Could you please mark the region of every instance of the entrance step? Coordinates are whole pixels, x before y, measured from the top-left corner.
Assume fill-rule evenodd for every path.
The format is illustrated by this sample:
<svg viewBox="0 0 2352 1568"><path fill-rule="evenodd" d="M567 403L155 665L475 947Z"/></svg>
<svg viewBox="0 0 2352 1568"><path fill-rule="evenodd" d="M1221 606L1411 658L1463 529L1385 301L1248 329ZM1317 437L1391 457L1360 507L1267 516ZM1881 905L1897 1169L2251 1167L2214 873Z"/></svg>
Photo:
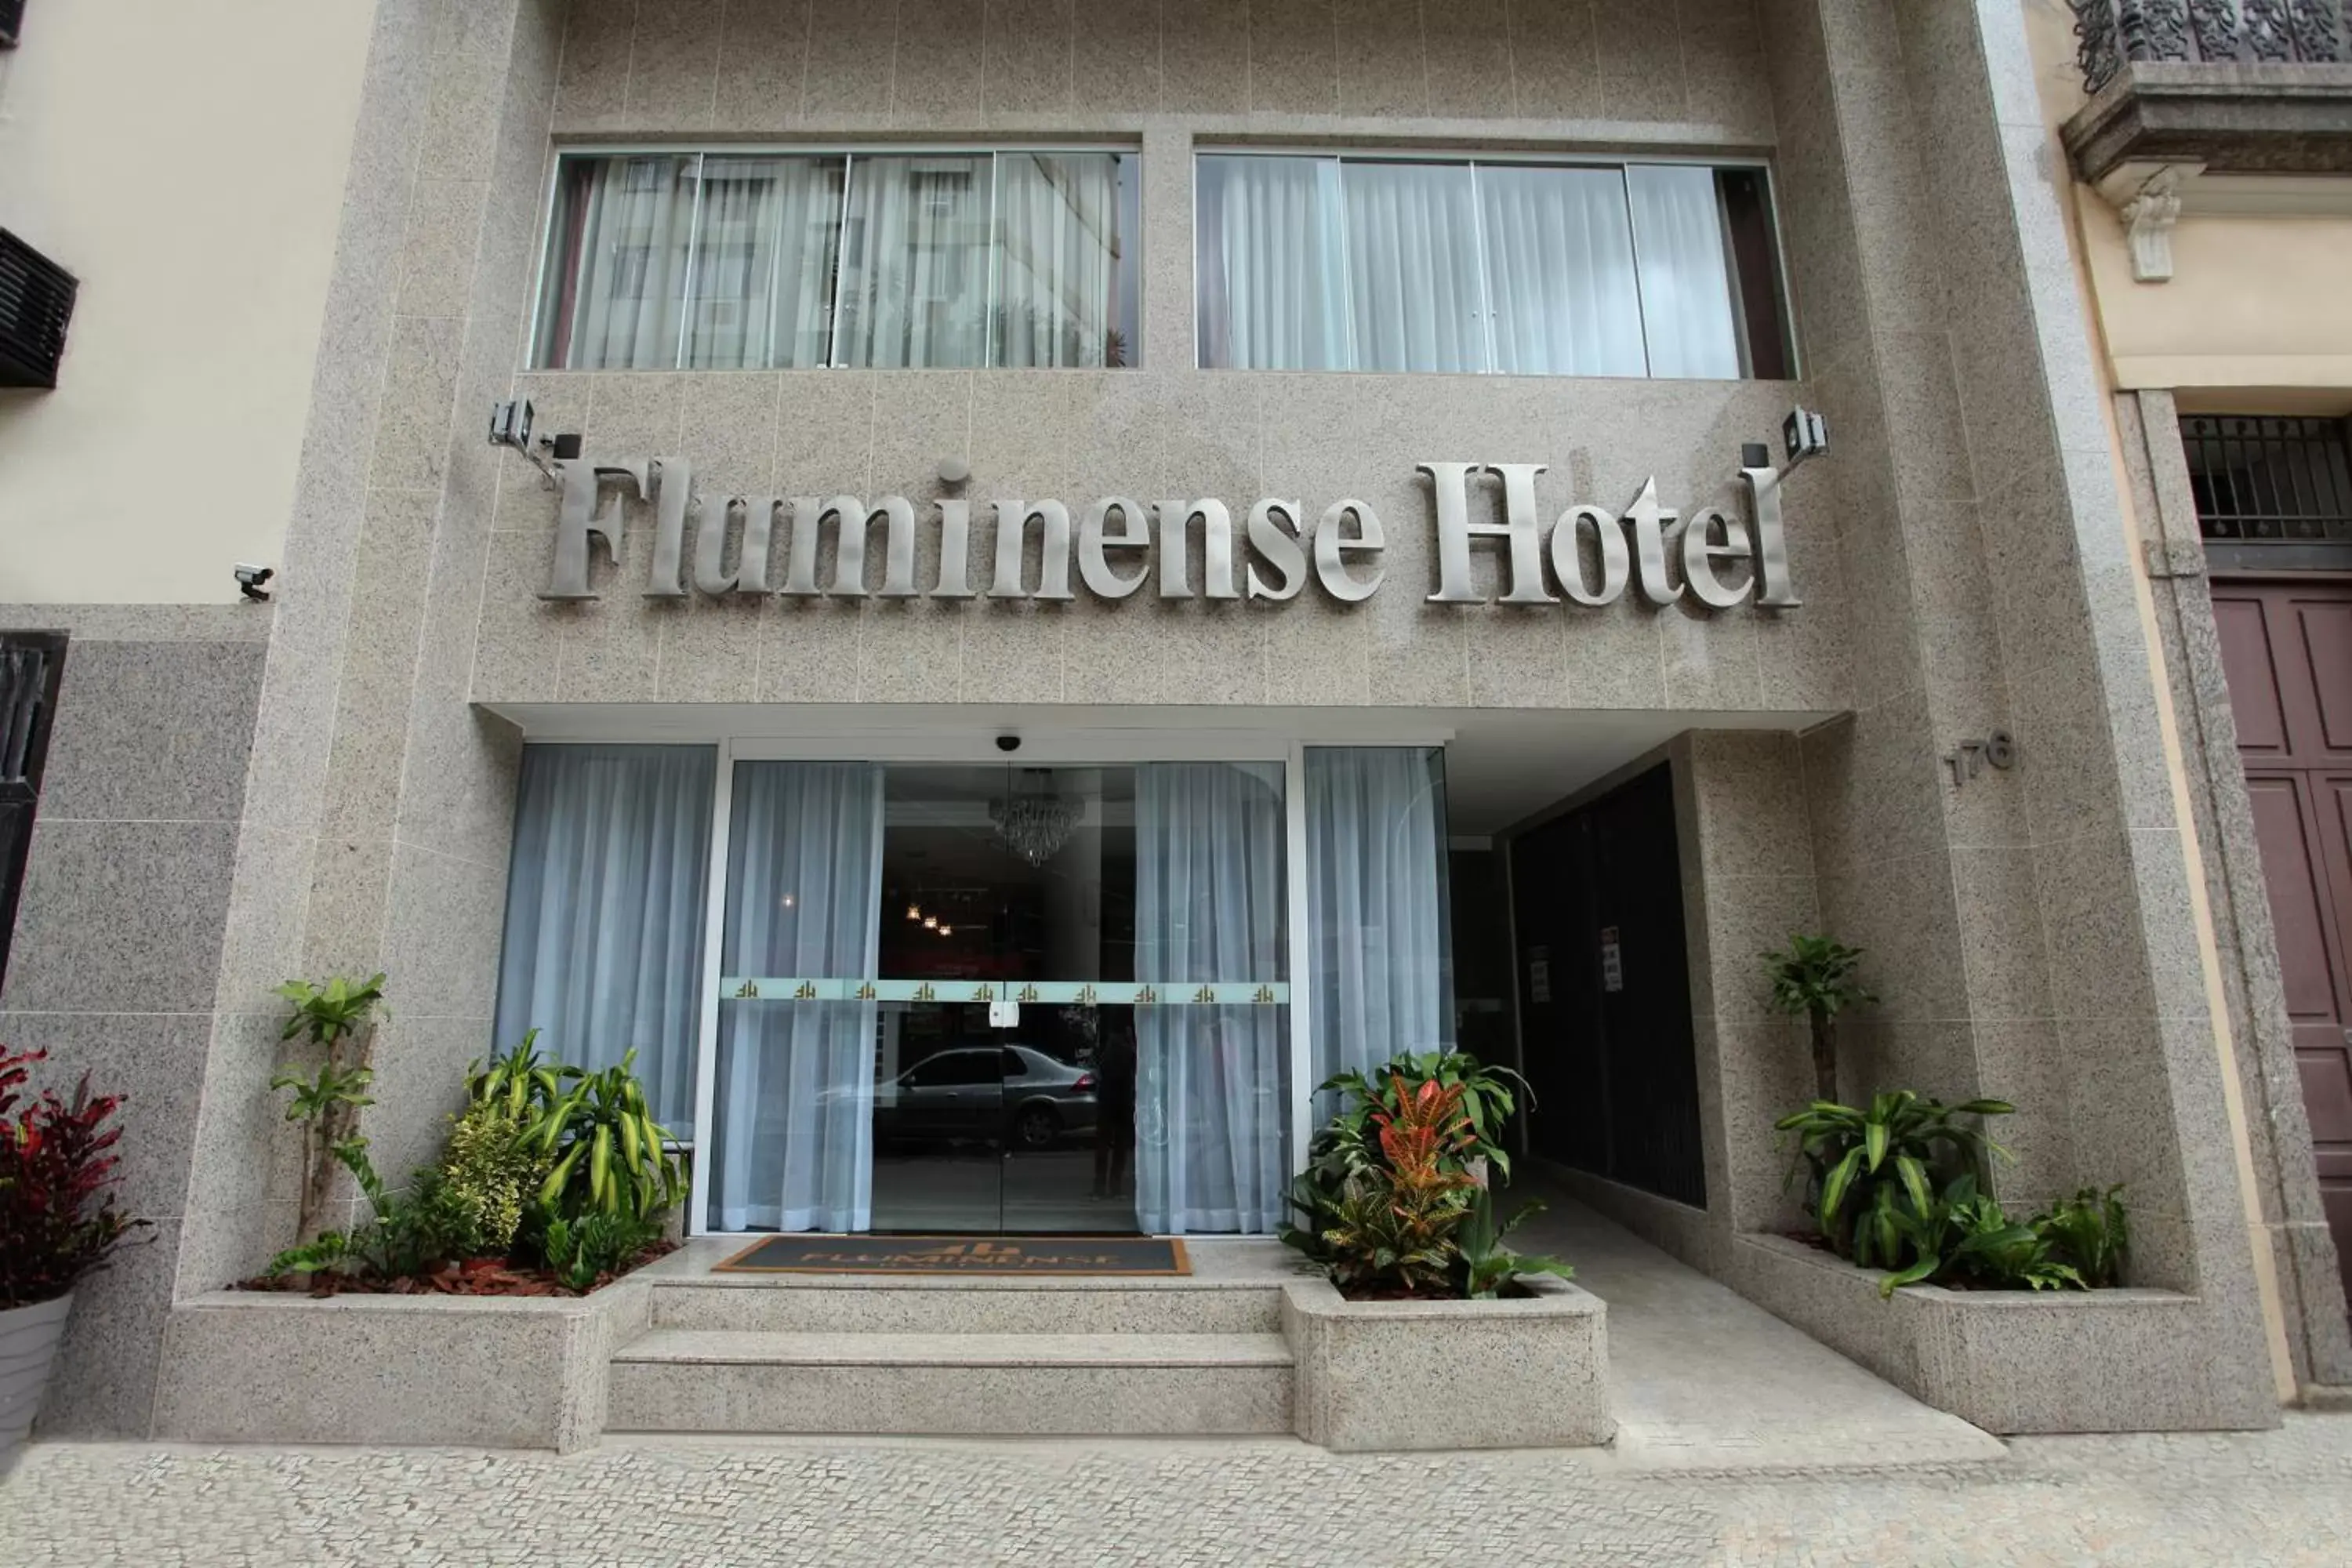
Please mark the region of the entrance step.
<svg viewBox="0 0 2352 1568"><path fill-rule="evenodd" d="M608 1429L623 1431L930 1435L1216 1435L1286 1433L1292 1429L1292 1358L1285 1339L1276 1332L748 1332L656 1326L616 1352L610 1369ZM697 1292L765 1296L857 1295L864 1291ZM1064 1300L1083 1292L984 1292Z"/></svg>
<svg viewBox="0 0 2352 1568"><path fill-rule="evenodd" d="M651 1324L656 1329L772 1334L1275 1334L1280 1330L1280 1290L1275 1285L1083 1285L1070 1281L983 1284L961 1279L924 1285L857 1283L780 1286L769 1279L738 1283L720 1276L659 1281L653 1293Z"/></svg>

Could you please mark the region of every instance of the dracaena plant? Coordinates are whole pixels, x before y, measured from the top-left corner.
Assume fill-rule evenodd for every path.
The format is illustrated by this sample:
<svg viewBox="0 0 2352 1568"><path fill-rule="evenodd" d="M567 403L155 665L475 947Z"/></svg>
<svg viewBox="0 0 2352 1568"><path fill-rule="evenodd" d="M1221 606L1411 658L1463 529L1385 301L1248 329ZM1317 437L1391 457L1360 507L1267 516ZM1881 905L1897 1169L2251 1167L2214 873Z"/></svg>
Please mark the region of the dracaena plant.
<svg viewBox="0 0 2352 1568"><path fill-rule="evenodd" d="M120 1124L111 1124L121 1097L92 1095L85 1074L68 1102L48 1089L26 1100L31 1065L46 1059L45 1051L12 1052L0 1047L0 1310L63 1297L82 1277L105 1267L132 1232L150 1223L122 1215L115 1205Z"/></svg>
<svg viewBox="0 0 2352 1568"><path fill-rule="evenodd" d="M538 1106L525 1128L521 1147L551 1163L534 1199L557 1217L568 1218L592 1212L624 1214L643 1219L655 1218L678 1200L685 1184L681 1163L668 1150L669 1135L652 1116L642 1082L635 1076L633 1049L615 1066L595 1072L570 1064L555 1070L562 1091Z"/></svg>
<svg viewBox="0 0 2352 1568"><path fill-rule="evenodd" d="M2087 1288L2083 1274L2062 1256L2041 1223L2021 1223L2010 1217L1990 1194L1980 1191L1973 1174L1962 1173L1922 1205L1912 1202L1907 1193L1896 1205L1896 1230L1910 1258L1880 1281L1880 1294L1888 1297L1904 1285L1927 1282L2041 1290Z"/></svg>
<svg viewBox="0 0 2352 1568"><path fill-rule="evenodd" d="M1836 1021L1839 1015L1855 1005L1875 1001L1854 975L1864 952L1825 936L1791 934L1787 951L1763 953L1773 1005L1780 1012L1808 1019L1817 1100L1833 1101L1837 1099Z"/></svg>
<svg viewBox="0 0 2352 1568"><path fill-rule="evenodd" d="M275 993L292 1005L280 1039L307 1041L318 1056L308 1067L282 1072L272 1079L271 1089L291 1091L286 1119L304 1124L304 1176L298 1213L298 1236L304 1241L318 1236L331 1194L334 1170L343 1163L335 1151L356 1136L361 1110L373 1103L367 1093L373 1079L368 1056L373 1025L390 1016L383 998L383 973L363 981L334 976L322 984L296 979L278 987Z"/></svg>
<svg viewBox="0 0 2352 1568"><path fill-rule="evenodd" d="M1833 1250L1865 1267L1901 1268L1909 1250L1900 1222L1904 1212L1925 1213L1933 1207L1938 1190L1954 1176L1967 1174L1983 1190L1990 1191L1992 1166L2007 1153L1984 1130L1982 1118L2012 1112L2008 1102L1981 1098L1951 1107L1906 1090L1879 1093L1866 1109L1820 1100L1780 1119L1775 1127L1794 1147L1790 1181L1801 1171L1809 1171L1815 1224Z"/></svg>

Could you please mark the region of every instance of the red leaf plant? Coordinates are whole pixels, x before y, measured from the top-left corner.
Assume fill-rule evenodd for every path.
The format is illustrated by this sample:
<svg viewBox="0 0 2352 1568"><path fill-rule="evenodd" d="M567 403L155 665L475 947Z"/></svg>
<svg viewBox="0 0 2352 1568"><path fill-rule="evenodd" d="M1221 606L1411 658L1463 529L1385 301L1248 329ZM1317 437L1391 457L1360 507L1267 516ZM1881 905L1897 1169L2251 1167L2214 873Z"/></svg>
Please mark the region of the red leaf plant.
<svg viewBox="0 0 2352 1568"><path fill-rule="evenodd" d="M26 1102L31 1064L47 1058L45 1051L14 1052L0 1048L0 1310L35 1304L65 1295L84 1275L103 1268L131 1231L150 1224L118 1212L112 1192L120 1159L110 1152L121 1135L120 1125L107 1125L121 1102L121 1096L91 1096L86 1073L68 1104L49 1089Z"/></svg>

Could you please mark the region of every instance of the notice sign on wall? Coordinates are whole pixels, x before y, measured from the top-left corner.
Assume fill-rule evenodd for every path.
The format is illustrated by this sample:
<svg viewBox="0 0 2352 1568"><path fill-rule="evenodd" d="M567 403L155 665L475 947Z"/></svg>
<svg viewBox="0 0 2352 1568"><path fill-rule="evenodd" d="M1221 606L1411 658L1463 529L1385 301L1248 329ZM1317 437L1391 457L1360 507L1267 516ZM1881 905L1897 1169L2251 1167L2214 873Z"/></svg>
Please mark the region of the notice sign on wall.
<svg viewBox="0 0 2352 1568"><path fill-rule="evenodd" d="M1603 990L1609 993L1622 992L1623 977L1618 927L1602 928L1601 934L1601 953Z"/></svg>

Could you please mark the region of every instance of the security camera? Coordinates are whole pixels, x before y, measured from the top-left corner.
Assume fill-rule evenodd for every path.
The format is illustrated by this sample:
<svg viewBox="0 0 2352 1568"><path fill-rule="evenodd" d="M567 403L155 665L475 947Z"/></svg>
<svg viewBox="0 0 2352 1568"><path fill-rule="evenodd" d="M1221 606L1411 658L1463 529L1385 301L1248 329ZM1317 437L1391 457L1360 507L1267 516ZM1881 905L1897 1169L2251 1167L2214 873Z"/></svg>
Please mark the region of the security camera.
<svg viewBox="0 0 2352 1568"><path fill-rule="evenodd" d="M995 739L995 746L1002 752L1012 752L1019 750L1023 742L1020 735L1010 733L998 735Z"/></svg>
<svg viewBox="0 0 2352 1568"><path fill-rule="evenodd" d="M274 575L274 569L266 566L240 563L234 565L234 576L243 595L247 599L259 602L268 602L271 595L264 586Z"/></svg>

